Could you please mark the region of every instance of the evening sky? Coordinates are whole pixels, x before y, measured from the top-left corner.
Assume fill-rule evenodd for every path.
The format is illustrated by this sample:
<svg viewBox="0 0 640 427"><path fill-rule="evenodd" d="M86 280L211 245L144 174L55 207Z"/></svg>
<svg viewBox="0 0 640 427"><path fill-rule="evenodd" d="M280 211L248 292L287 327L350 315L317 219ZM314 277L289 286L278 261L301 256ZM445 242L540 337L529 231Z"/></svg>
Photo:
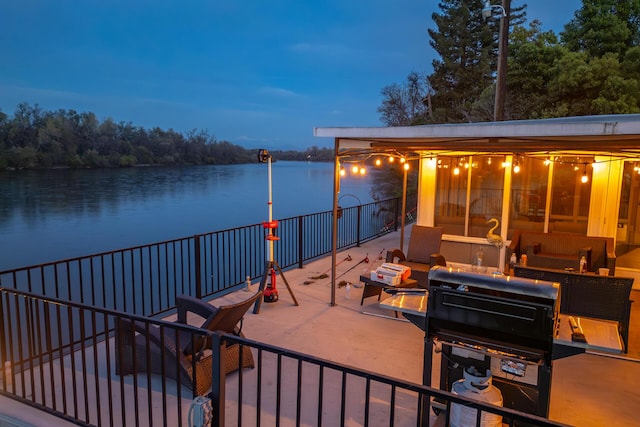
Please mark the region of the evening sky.
<svg viewBox="0 0 640 427"><path fill-rule="evenodd" d="M430 15L438 10L436 0L225 0L107 0L5 0L0 8L0 110L11 115L20 101L38 105L47 110L70 109L94 112L100 120L110 118L146 128L157 127L183 132L203 128L218 139L249 147L304 149L312 145L329 146L333 142L312 137L314 126L381 126L377 111L382 99L379 91L386 85L403 82L409 72L431 73L435 51L430 47L427 29L435 27ZM543 27L559 33L582 3L578 0L528 0L528 20L539 19Z"/></svg>

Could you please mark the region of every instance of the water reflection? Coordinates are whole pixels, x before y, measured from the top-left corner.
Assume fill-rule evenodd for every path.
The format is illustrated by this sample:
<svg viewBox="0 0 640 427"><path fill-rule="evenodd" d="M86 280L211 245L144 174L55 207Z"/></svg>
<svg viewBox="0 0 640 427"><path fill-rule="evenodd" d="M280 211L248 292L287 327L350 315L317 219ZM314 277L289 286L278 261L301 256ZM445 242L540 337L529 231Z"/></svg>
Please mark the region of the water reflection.
<svg viewBox="0 0 640 427"><path fill-rule="evenodd" d="M0 172L0 237L3 243L0 247L0 270L176 238L217 230L258 223L267 219L268 184L266 164L244 165L140 168L93 170L61 170ZM332 209L333 163L277 162L272 165L274 219ZM353 193L364 203L371 202L369 178L342 181L342 194Z"/></svg>

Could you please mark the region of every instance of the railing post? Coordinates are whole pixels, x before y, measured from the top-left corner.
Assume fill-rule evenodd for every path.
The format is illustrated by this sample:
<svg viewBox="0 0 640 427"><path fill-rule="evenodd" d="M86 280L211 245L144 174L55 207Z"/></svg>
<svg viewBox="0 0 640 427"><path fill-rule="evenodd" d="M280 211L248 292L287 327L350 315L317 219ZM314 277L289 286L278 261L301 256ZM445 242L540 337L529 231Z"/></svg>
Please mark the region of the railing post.
<svg viewBox="0 0 640 427"><path fill-rule="evenodd" d="M398 231L398 220L400 213L400 209L399 205L400 199L398 196L396 199L395 197L395 206L394 225L394 231Z"/></svg>
<svg viewBox="0 0 640 427"><path fill-rule="evenodd" d="M299 216L298 219L298 268L303 268L303 260L304 252L303 248L304 240L304 233L303 226L304 222L303 220L303 216Z"/></svg>
<svg viewBox="0 0 640 427"><path fill-rule="evenodd" d="M219 332L210 333L212 345L212 386L210 394L208 396L211 400L213 411L211 427L225 427L225 400L226 402L225 387L226 381L225 377L226 343L223 343ZM242 401L237 404L242 405Z"/></svg>
<svg viewBox="0 0 640 427"><path fill-rule="evenodd" d="M357 223L356 232L357 234L356 239L357 243L357 247L361 247L360 235L361 237L361 219L362 205L358 205L357 208Z"/></svg>
<svg viewBox="0 0 640 427"><path fill-rule="evenodd" d="M197 298L202 298L202 281L201 283L202 278L201 265L202 265L201 260L201 247L200 249L201 235L194 235L194 247L195 269L195 293Z"/></svg>

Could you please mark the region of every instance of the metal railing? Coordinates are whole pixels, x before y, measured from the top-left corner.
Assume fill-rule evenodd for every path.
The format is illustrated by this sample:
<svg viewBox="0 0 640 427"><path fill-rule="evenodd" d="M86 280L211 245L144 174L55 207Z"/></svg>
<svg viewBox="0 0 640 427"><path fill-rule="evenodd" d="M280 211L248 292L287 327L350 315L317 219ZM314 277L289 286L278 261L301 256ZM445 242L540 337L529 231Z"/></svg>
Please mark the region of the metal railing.
<svg viewBox="0 0 640 427"><path fill-rule="evenodd" d="M156 320L72 302L0 287L0 358L3 368L0 394L78 425L101 426L135 426L142 425L189 426L187 417L193 394L169 378L169 369L178 370L177 363L168 362L158 375L148 375L134 365L132 372L121 368L132 357L146 362L151 352L127 354L119 343L116 335L117 325L134 325L147 331L157 329L167 341L194 340L199 337L206 337L207 332L187 325ZM153 343L143 334L142 341L149 348ZM171 356L168 352L161 355L169 360Z"/></svg>
<svg viewBox="0 0 640 427"><path fill-rule="evenodd" d="M400 380L239 337L208 332L191 327L9 289L0 288L0 362L8 369L0 387L0 394L79 425L100 426L179 426L192 425L195 410L203 410L205 416L212 416L212 426L309 425L344 425L348 420L359 425L428 425L429 418L435 417L430 408L431 398L442 402L440 412L447 425L453 411L468 408L476 410L476 425L480 426L482 417L488 415L501 416L507 425L554 426L562 425L543 418L483 403L421 385ZM200 380L210 380L212 386L209 395L213 410L206 412L207 400L194 399L188 389L194 385L179 374L172 377L171 371L179 372L182 367L196 371L195 359L183 366L170 350L170 345L156 347L154 357L150 348L158 343L151 339L151 334L167 342L211 338L209 371L199 373ZM256 368L240 370L227 375L230 349L234 345L251 348ZM134 334L134 329L122 328L122 324L135 325L135 350L123 349L121 332ZM151 366L151 357L160 358L160 370L155 374L148 373L144 366ZM242 366L243 351L238 350L236 364ZM128 358L135 361L128 370L124 368Z"/></svg>
<svg viewBox="0 0 640 427"><path fill-rule="evenodd" d="M210 395L214 409L212 427L221 427L227 425L241 426L280 425L340 425L431 426L438 416L444 418L444 425L450 425L450 419L454 411L470 411L474 414L476 427L485 425L487 417L494 419L501 417L503 423L509 426L520 425L548 427L564 425L548 419L471 399L452 393L382 375L300 353L235 336L213 333L212 348L214 361L225 360L224 350L231 344L249 346L257 356L254 371L242 371L230 380L223 374L225 367L224 362L213 363L213 387ZM437 409L432 409L434 399L438 401Z"/></svg>
<svg viewBox="0 0 640 427"><path fill-rule="evenodd" d="M144 316L153 316L175 308L175 295L184 294L199 297L224 294L242 286L248 275L252 279L262 276L265 268L266 252L265 231L261 223L247 226L201 234L183 238L15 269L0 272L0 286L28 291L51 297L61 298L92 306L111 309ZM331 252L332 211L281 219L276 233L280 238L275 245L275 257L281 268L302 267L303 263ZM338 225L338 249L356 246L398 228L400 214L400 197L342 209ZM414 194L407 197L408 213L413 212L418 201ZM414 218L409 214L409 222Z"/></svg>

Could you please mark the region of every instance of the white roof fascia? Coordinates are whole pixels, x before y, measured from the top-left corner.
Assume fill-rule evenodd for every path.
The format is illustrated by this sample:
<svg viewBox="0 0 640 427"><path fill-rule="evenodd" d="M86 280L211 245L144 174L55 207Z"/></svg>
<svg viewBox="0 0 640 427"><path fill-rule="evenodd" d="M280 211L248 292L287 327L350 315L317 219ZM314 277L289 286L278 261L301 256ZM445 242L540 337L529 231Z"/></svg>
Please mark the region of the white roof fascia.
<svg viewBox="0 0 640 427"><path fill-rule="evenodd" d="M394 127L325 127L314 128L314 136L318 137L349 138L365 140L390 139L450 138L527 137L555 137L588 135L592 136L605 135L625 135L640 134L640 114L623 115L590 116L554 119L473 123L424 125L420 126Z"/></svg>

